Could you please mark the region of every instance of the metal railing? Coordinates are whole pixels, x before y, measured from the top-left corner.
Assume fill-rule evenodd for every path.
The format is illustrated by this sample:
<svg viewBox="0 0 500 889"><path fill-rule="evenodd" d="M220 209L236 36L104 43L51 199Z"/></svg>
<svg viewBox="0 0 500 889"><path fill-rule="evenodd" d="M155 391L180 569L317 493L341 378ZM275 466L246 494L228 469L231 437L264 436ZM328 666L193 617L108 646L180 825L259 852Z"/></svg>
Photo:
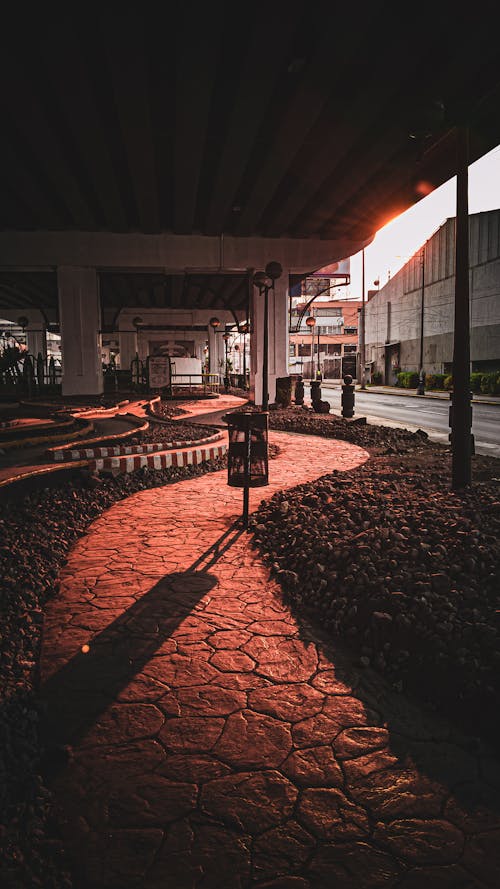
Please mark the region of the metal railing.
<svg viewBox="0 0 500 889"><path fill-rule="evenodd" d="M218 394L220 381L219 374L215 373L188 374L182 373L178 374L172 373L171 380L172 390L179 388L185 388L191 390L197 390L202 389L204 394L213 393Z"/></svg>

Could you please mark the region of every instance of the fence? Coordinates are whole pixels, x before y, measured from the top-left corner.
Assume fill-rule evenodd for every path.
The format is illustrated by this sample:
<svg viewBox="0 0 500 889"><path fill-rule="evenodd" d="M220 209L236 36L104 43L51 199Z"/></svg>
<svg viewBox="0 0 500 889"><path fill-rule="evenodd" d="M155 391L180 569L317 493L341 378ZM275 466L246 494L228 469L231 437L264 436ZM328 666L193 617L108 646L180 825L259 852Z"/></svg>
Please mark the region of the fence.
<svg viewBox="0 0 500 889"><path fill-rule="evenodd" d="M37 357L25 352L21 352L18 348L9 346L0 354L0 390L5 394L12 394L31 397L37 394L60 391L62 369L61 366L56 364L53 356L44 359L40 352Z"/></svg>

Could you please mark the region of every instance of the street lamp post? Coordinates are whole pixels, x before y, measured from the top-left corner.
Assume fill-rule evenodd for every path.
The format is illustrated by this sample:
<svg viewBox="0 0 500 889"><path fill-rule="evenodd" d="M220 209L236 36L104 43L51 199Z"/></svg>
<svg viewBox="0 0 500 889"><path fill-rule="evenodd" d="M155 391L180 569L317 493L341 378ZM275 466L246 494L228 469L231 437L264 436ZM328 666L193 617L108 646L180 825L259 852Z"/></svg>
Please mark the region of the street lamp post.
<svg viewBox="0 0 500 889"><path fill-rule="evenodd" d="M314 329L316 322L315 318L311 314L306 320L306 325L310 328L311 332L311 380L314 380ZM318 359L319 361L319 354Z"/></svg>
<svg viewBox="0 0 500 889"><path fill-rule="evenodd" d="M240 327L241 332L243 335L243 368L244 390L246 391L247 387L246 374L246 335L249 329L249 326L246 320Z"/></svg>
<svg viewBox="0 0 500 889"><path fill-rule="evenodd" d="M209 324L215 334L221 323L218 317L214 316L209 319ZM210 374L211 370L212 358L210 347L210 340L209 342L209 347L208 358L209 362L208 373ZM211 377L209 376L208 380L211 381ZM218 382L219 377L216 381Z"/></svg>
<svg viewBox="0 0 500 889"><path fill-rule="evenodd" d="M224 388L226 393L228 392L230 387L230 383L228 363L228 343L230 338L230 334L226 331L223 335L223 338L225 346L225 354L224 377Z"/></svg>
<svg viewBox="0 0 500 889"><path fill-rule="evenodd" d="M417 388L417 395L425 395L425 388L423 364L424 325L424 306L425 284L425 243L421 250L421 295L420 318L420 342L419 365L419 378Z"/></svg>
<svg viewBox="0 0 500 889"><path fill-rule="evenodd" d="M365 366L366 362L365 345L366 340L365 333L365 252L363 247L362 254L362 300L361 313L360 336L360 387L363 391L366 387Z"/></svg>

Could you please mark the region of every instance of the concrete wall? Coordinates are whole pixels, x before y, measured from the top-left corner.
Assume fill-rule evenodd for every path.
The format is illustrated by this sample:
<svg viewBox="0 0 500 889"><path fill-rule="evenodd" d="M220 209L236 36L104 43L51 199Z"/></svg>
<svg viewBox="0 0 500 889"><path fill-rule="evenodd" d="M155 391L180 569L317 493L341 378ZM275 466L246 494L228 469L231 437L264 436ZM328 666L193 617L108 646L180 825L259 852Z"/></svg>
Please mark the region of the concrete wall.
<svg viewBox="0 0 500 889"><path fill-rule="evenodd" d="M422 283L424 279L423 365L425 373L448 372L453 356L454 305L455 218L447 220L443 225L392 279L368 301L365 307L366 327L366 360L374 363L371 369L385 373L385 354L390 343L399 343L400 366L402 370L418 370L420 355ZM471 369L490 369L496 363L500 369L500 210L471 215L470 220L470 277Z"/></svg>

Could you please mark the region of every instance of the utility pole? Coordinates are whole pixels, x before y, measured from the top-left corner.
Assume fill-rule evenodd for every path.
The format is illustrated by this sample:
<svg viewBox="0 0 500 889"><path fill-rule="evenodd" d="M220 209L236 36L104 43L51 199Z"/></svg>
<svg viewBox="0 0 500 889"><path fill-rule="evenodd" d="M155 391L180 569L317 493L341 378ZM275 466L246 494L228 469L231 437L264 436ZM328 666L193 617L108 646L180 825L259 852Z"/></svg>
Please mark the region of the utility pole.
<svg viewBox="0 0 500 889"><path fill-rule="evenodd" d="M317 328L317 348L318 352L317 359L317 371L316 378L320 378L321 373L320 360L320 326L318 323Z"/></svg>
<svg viewBox="0 0 500 889"><path fill-rule="evenodd" d="M365 370L365 251L363 247L362 254L362 296L361 321L359 334L360 348L360 387L363 391L366 387Z"/></svg>
<svg viewBox="0 0 500 889"><path fill-rule="evenodd" d="M425 395L425 388L423 364L424 325L424 306L425 284L425 252L426 244L424 244L421 250L421 289L420 334L419 376L419 379L417 389L417 395Z"/></svg>
<svg viewBox="0 0 500 889"><path fill-rule="evenodd" d="M470 389L470 339L469 324L470 320L469 297L469 242L468 189L469 131L467 125L458 125L457 130L457 176L456 209L455 272L455 314L454 331L452 404L450 408L450 416L452 460L452 490L462 489L471 485L471 458L473 451L471 394Z"/></svg>

